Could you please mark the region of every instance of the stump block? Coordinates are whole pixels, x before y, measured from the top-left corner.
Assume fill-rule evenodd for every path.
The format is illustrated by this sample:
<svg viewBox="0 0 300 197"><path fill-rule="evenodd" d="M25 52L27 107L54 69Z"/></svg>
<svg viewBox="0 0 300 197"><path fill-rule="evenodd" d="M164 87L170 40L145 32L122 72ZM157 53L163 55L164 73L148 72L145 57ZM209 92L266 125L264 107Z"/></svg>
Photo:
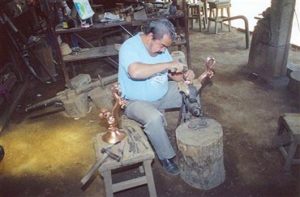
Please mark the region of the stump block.
<svg viewBox="0 0 300 197"><path fill-rule="evenodd" d="M300 71L292 71L290 75L290 79L288 84L288 88L296 97L296 98L298 101L299 107L300 105L300 101L299 103L300 99Z"/></svg>
<svg viewBox="0 0 300 197"><path fill-rule="evenodd" d="M197 121L201 119L194 119L180 125L176 130L176 136L179 152L178 156L179 160L179 165L181 172L180 177L187 183L193 187L206 190L213 188L219 185L224 182L225 178L225 171L223 161L223 133L221 125L215 120L206 118L207 126L202 128L201 127L197 128L191 128L191 125L197 125Z"/></svg>

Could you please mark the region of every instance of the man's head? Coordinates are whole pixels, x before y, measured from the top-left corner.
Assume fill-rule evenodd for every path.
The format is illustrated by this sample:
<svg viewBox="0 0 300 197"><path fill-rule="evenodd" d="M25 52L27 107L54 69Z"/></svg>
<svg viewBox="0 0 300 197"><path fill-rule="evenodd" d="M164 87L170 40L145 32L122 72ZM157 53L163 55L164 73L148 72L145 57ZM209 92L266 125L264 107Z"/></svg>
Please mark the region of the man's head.
<svg viewBox="0 0 300 197"><path fill-rule="evenodd" d="M159 54L165 51L172 43L175 39L176 38L176 34L175 29L173 25L169 20L165 19L158 19L160 20L152 21L144 30L144 32L148 39L147 47L151 55Z"/></svg>

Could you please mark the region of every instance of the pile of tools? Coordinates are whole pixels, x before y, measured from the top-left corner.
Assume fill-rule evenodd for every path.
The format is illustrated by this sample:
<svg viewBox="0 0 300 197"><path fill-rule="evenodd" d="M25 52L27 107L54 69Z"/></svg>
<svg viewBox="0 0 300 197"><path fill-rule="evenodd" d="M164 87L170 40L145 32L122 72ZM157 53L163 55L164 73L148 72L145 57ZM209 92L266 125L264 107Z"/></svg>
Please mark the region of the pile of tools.
<svg viewBox="0 0 300 197"><path fill-rule="evenodd" d="M92 82L90 75L86 74L80 74L75 77L71 79L67 85L68 88L64 90L57 93L55 97L50 98L32 105L30 105L24 110L27 112L31 112L31 111L47 107L55 104L59 106L63 106L64 109L68 116L74 118L78 118L85 117L90 110L90 106L89 104L91 100L98 108L98 102L100 95L103 90L101 80L99 80Z"/></svg>

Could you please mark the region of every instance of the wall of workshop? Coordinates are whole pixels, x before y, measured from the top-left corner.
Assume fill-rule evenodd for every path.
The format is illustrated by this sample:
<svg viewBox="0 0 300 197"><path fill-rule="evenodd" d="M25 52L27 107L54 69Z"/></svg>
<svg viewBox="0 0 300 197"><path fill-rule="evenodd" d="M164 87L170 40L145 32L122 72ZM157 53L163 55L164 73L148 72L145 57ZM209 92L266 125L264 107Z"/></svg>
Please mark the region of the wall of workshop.
<svg viewBox="0 0 300 197"><path fill-rule="evenodd" d="M0 39L0 71L2 67L3 68L5 64L9 61L9 55L7 46L8 46L7 42L7 38L2 25L0 25L0 36L1 34Z"/></svg>

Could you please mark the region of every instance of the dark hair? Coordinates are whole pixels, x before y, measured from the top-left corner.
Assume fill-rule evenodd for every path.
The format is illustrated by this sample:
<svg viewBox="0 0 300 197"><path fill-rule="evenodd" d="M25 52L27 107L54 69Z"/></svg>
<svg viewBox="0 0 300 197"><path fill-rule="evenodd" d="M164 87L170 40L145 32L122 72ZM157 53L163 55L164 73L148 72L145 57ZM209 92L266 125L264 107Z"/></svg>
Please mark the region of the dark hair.
<svg viewBox="0 0 300 197"><path fill-rule="evenodd" d="M155 39L162 39L164 35L166 35L170 36L171 39L174 40L176 39L176 32L173 24L167 19L157 19L159 20L151 21L143 30L143 32L146 34L153 33L154 40Z"/></svg>

